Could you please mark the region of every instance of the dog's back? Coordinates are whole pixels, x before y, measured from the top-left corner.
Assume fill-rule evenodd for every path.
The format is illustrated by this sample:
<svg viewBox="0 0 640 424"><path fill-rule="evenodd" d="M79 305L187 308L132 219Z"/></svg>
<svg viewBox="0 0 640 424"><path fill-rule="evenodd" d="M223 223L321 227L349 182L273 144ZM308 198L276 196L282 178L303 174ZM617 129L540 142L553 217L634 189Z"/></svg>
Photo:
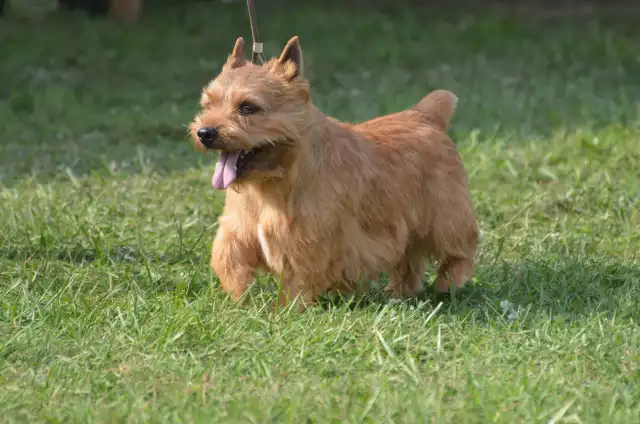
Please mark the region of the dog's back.
<svg viewBox="0 0 640 424"><path fill-rule="evenodd" d="M436 286L440 291L448 290L450 279L457 288L471 275L477 240L477 226L469 193L467 175L456 147L446 133L457 103L457 97L449 91L437 90L424 97L417 105L410 109L351 126L352 130L357 131L374 144L374 158L377 176L370 183L368 194L363 200L362 210L367 211L365 219L375 227L371 217L383 228L391 226L406 226L408 233L407 262L401 266L420 268L419 262L427 256L442 262L441 273ZM402 272L398 270L396 289L399 293L412 294L418 289L418 280L413 281L414 288L401 276ZM395 222L390 223L391 211L395 211Z"/></svg>

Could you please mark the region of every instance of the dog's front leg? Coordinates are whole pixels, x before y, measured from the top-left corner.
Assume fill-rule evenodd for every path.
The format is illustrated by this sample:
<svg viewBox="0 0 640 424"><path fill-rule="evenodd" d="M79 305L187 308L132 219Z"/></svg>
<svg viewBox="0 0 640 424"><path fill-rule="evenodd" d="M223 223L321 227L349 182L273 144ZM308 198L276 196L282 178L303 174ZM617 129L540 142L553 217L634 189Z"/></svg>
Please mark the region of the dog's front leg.
<svg viewBox="0 0 640 424"><path fill-rule="evenodd" d="M316 276L305 276L291 272L283 274L281 282L280 294L276 304L283 306L291 302L297 302L298 311L302 311L308 307L315 304L318 296L328 291L330 285L325 283Z"/></svg>
<svg viewBox="0 0 640 424"><path fill-rule="evenodd" d="M212 246L211 266L218 277L221 285L224 290L229 293L233 301L237 300L245 293L253 279L255 270L260 266L259 245L257 240L253 240L246 237L241 237L239 232L229 226L221 225L217 233Z"/></svg>

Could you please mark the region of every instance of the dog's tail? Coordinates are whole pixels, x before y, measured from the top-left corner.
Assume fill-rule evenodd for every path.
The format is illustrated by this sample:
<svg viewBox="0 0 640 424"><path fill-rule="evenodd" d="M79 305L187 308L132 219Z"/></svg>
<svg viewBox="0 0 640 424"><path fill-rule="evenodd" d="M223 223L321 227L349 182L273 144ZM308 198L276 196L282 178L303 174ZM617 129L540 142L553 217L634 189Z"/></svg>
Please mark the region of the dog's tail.
<svg viewBox="0 0 640 424"><path fill-rule="evenodd" d="M414 108L416 110L422 113L427 120L443 131L446 131L449 125L452 116L455 111L458 99L458 97L452 92L445 90L435 90L423 98Z"/></svg>

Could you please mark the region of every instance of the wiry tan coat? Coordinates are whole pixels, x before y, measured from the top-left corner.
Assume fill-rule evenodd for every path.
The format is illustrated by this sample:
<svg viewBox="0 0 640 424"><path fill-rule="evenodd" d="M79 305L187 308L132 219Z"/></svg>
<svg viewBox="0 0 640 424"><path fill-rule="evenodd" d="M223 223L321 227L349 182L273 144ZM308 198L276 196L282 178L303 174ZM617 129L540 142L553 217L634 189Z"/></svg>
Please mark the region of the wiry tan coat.
<svg viewBox="0 0 640 424"><path fill-rule="evenodd" d="M394 296L413 296L421 291L426 260L439 261L440 267L435 289L448 292L450 285L460 287L471 277L478 233L467 183L467 175L455 146L445 133L458 100L452 93L442 90L432 92L411 109L358 124L342 123L321 113L312 103L308 82L302 77L302 55L298 40L295 36L287 45L280 57L260 66L247 63L240 38L220 75L203 90L202 109L190 127L197 143L196 131L205 125L217 127L226 149L245 149L265 145L270 146L245 177L237 181L227 190L225 207L213 245L211 263L224 289L236 300L246 291L257 269L264 269L282 278L283 291L280 302L299 297L306 303L312 303L317 296L331 290L348 291L356 281L376 279L382 271L390 276L389 288ZM236 105L248 98L262 106L264 111L258 116L237 116Z"/></svg>

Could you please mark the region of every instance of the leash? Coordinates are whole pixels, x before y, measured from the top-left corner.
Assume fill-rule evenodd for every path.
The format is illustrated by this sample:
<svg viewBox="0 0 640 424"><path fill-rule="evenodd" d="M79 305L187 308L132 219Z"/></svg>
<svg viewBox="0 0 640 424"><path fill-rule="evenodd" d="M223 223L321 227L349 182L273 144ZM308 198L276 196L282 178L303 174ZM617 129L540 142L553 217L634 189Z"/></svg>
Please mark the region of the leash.
<svg viewBox="0 0 640 424"><path fill-rule="evenodd" d="M253 45L252 46L252 63L257 64L259 59L261 63L265 63L265 59L263 53L263 43L259 42L259 37L257 21L254 4L254 0L247 0L247 5L252 36Z"/></svg>

